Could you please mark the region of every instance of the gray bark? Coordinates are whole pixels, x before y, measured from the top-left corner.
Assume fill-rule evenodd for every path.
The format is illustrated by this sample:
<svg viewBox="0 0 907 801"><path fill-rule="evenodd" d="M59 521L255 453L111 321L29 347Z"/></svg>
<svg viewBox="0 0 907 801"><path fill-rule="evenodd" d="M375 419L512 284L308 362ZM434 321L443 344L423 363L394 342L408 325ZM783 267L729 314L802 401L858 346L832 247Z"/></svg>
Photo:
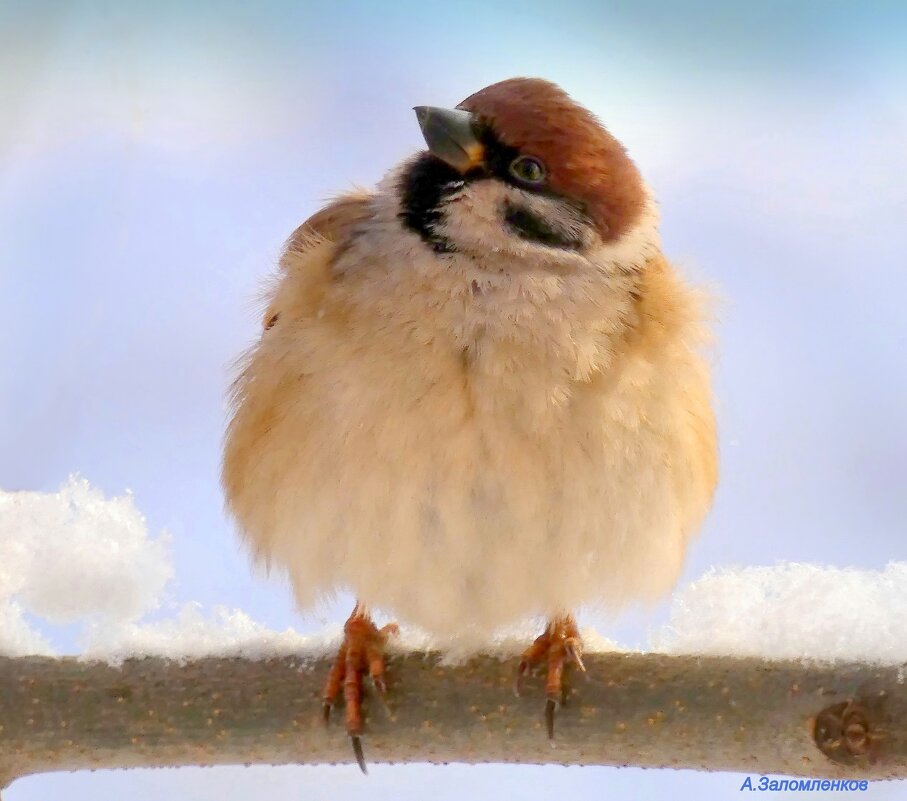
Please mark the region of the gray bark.
<svg viewBox="0 0 907 801"><path fill-rule="evenodd" d="M870 779L907 777L907 689L901 669L853 664L819 665L788 661L647 654L587 654L587 675L570 672L568 704L557 712L555 749L546 740L543 679L529 677L519 699L512 693L515 663L484 656L457 667L440 666L436 655L409 654L388 657L389 709L367 691L365 749L368 762L489 762L627 765L820 777ZM23 775L49 771L179 765L329 763L354 761L339 708L329 728L321 721L321 693L330 660L287 657L253 661L236 658L206 658L183 664L155 658L129 660L119 667L64 658L0 658L0 787Z"/></svg>

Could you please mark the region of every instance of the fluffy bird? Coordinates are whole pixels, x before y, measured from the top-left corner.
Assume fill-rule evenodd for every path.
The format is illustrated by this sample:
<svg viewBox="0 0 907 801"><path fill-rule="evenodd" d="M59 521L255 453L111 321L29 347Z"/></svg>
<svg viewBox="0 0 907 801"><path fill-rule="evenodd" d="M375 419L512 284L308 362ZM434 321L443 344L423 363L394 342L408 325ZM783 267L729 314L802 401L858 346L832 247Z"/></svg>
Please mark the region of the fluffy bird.
<svg viewBox="0 0 907 801"><path fill-rule="evenodd" d="M523 655L517 676L541 663L548 666L546 715L550 737L566 664L582 667L582 645L572 613L583 605L619 606L665 594L676 581L688 544L710 506L717 475L716 437L707 363L700 354L706 331L700 293L686 284L661 253L656 203L626 151L594 115L549 81L517 77L486 87L452 109L415 108L427 148L392 168L372 192L342 195L306 221L288 240L259 339L247 354L236 382L222 468L226 498L244 537L258 556L287 570L298 603L305 608L342 588L358 598L324 694L325 718L343 690L347 727L361 764L361 679L367 671L384 691L383 644L393 628L376 629L368 610L378 607L435 635L438 642L481 643L506 625L537 615L549 624Z"/></svg>

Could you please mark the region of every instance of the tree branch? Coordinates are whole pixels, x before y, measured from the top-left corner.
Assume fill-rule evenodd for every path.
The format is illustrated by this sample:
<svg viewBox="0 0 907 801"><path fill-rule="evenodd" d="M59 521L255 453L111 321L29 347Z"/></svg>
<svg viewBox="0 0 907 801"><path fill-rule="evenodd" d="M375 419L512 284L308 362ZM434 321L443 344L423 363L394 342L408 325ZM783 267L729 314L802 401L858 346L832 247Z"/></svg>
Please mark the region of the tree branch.
<svg viewBox="0 0 907 801"><path fill-rule="evenodd" d="M372 693L367 697L365 746L368 762L498 762L627 765L861 779L907 777L907 688L901 670L855 664L820 666L788 661L639 654L588 654L588 680L574 672L568 705L557 714L557 748L549 746L544 729L542 680L527 680L523 698L512 694L515 663L484 656L457 667L440 666L436 655L407 654L388 658L391 711L385 711ZM253 662L239 658L206 658L184 664L153 658L130 660L118 667L66 658L0 658L0 787L20 776L48 771L149 766L352 762L353 756L341 719L326 729L321 720L321 690L330 665L324 658L285 657Z"/></svg>

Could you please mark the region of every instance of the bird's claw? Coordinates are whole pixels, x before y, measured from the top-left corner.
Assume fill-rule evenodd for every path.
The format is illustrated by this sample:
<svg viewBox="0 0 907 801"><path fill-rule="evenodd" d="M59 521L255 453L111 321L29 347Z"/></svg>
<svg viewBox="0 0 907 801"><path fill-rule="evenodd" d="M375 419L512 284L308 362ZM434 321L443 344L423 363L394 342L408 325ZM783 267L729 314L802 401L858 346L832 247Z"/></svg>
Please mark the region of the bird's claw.
<svg viewBox="0 0 907 801"><path fill-rule="evenodd" d="M582 659L582 642L576 637L569 637L564 642L564 650L571 661L578 667L581 672L585 673L586 669Z"/></svg>
<svg viewBox="0 0 907 801"><path fill-rule="evenodd" d="M361 738L363 726L362 701L363 679L367 672L383 708L390 718L390 710L385 699L387 688L383 649L387 638L399 634L397 624L389 624L379 630L373 623L364 607L358 604L344 627L344 638L328 678L323 695L322 717L325 724L329 724L332 708L342 693L346 707L346 729L350 739L356 761L363 773L367 773Z"/></svg>
<svg viewBox="0 0 907 801"><path fill-rule="evenodd" d="M350 737L353 750L357 763L362 773L366 775L368 773L361 741L361 737L358 735L352 735Z"/></svg>
<svg viewBox="0 0 907 801"><path fill-rule="evenodd" d="M549 741L554 745L554 724L556 709L567 704L568 694L564 678L564 672L567 665L575 664L580 671L585 673L586 669L582 659L582 644L575 621L570 615L551 621L543 634L538 637L524 652L518 666L513 691L518 698L521 694L522 684L525 677L535 666L543 664L547 666L545 719L546 729Z"/></svg>
<svg viewBox="0 0 907 801"><path fill-rule="evenodd" d="M554 724L555 714L558 704L556 700L550 698L546 700L545 713L545 717L547 736L553 748L554 746Z"/></svg>
<svg viewBox="0 0 907 801"><path fill-rule="evenodd" d="M521 697L521 693L524 677L529 671L530 666L527 659L522 658L518 666L514 682L514 693L516 697Z"/></svg>

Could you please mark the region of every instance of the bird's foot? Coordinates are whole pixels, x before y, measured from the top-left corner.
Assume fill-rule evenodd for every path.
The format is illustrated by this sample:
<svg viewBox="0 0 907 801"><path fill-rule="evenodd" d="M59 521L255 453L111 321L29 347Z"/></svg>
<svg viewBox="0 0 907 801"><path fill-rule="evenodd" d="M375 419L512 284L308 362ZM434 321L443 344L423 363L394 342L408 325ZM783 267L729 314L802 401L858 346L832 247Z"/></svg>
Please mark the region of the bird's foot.
<svg viewBox="0 0 907 801"><path fill-rule="evenodd" d="M329 722L331 711L342 689L345 703L346 728L358 764L363 773L367 772L361 740L363 728L362 701L363 676L367 671L383 704L387 688L385 675L384 646L388 637L400 633L396 623L388 624L380 629L375 626L365 606L358 603L344 626L344 638L328 678L323 695L323 717L325 724Z"/></svg>
<svg viewBox="0 0 907 801"><path fill-rule="evenodd" d="M552 619L543 634L536 639L524 652L518 667L515 683L515 693L519 697L525 675L544 662L547 666L545 719L548 737L553 746L554 730L554 718L556 709L567 702L567 690L564 680L565 668L572 663L585 673L585 667L582 660L582 642L579 635L575 619L570 615Z"/></svg>

